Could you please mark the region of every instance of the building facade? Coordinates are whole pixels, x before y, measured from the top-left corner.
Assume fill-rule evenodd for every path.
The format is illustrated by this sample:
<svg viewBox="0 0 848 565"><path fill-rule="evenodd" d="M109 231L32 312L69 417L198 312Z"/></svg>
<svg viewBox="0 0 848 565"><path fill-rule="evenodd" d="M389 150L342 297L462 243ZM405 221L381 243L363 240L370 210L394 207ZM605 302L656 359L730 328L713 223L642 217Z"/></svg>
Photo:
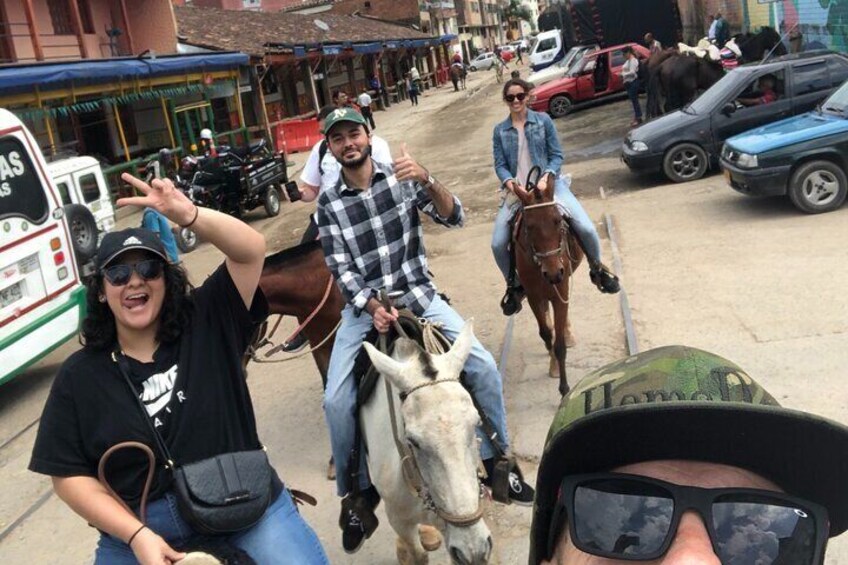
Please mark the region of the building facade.
<svg viewBox="0 0 848 565"><path fill-rule="evenodd" d="M479 52L487 49L491 49L506 42L507 36L508 23L504 20L503 9L505 2L501 0L456 0L455 4L457 10L459 30L459 38L463 54L466 59L471 59Z"/></svg>

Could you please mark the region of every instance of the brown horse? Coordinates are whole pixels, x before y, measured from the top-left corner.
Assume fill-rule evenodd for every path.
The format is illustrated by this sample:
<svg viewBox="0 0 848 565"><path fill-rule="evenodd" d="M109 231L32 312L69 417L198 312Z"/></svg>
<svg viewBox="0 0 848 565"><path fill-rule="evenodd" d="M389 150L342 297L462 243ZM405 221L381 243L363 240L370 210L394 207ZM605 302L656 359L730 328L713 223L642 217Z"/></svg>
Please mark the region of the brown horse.
<svg viewBox="0 0 848 565"><path fill-rule="evenodd" d="M464 65L454 63L450 67L450 79L454 87L455 91L459 91L461 86L462 90L466 90L467 71Z"/></svg>
<svg viewBox="0 0 848 565"><path fill-rule="evenodd" d="M322 382L326 387L327 371L334 342L334 335L330 335L339 323L344 300L326 265L320 244L315 240L276 253L266 257L259 284L269 303L271 313L296 317L300 325L311 315L315 314L302 330L313 350L312 354L322 378ZM265 335L260 335L257 339L260 343Z"/></svg>
<svg viewBox="0 0 848 565"><path fill-rule="evenodd" d="M567 342L572 340L568 319L569 293L569 282L583 257L583 253L554 199L555 176L549 173L547 185L544 192L527 180L528 197L521 197L522 206L515 224L513 238L518 276L527 296L528 302L537 320L540 335L551 357L549 373L552 378L559 378L559 392L564 396L569 390L566 374L566 352ZM553 308L553 328L549 317L549 306Z"/></svg>

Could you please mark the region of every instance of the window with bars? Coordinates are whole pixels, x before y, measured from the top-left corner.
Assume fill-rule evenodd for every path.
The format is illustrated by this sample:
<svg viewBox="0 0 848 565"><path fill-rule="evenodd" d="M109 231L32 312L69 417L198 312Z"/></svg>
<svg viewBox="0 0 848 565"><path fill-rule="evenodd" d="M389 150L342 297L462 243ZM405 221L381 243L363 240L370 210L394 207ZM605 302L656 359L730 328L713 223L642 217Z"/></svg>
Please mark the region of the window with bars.
<svg viewBox="0 0 848 565"><path fill-rule="evenodd" d="M68 0L47 0L48 8L54 32L57 35L74 35L75 33L72 21L72 14L68 4ZM77 2L82 25L83 33L90 34L95 33L89 4L89 0L73 0Z"/></svg>

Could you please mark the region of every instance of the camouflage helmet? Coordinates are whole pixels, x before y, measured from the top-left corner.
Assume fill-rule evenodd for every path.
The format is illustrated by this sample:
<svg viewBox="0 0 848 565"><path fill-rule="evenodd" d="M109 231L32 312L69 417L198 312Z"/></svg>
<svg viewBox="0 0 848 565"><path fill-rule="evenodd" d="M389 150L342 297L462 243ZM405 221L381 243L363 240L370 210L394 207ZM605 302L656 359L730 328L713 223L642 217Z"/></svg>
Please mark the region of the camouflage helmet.
<svg viewBox="0 0 848 565"><path fill-rule="evenodd" d="M848 530L848 427L813 415L780 407L777 401L737 365L715 354L685 346L665 346L628 357L590 373L562 400L549 431L539 468L531 534L529 564L534 565L551 558L549 551L559 533L549 530L562 479L567 475L607 471L623 465L645 461L675 459L707 461L744 468L768 478L789 493L820 504L829 511L831 537Z"/></svg>

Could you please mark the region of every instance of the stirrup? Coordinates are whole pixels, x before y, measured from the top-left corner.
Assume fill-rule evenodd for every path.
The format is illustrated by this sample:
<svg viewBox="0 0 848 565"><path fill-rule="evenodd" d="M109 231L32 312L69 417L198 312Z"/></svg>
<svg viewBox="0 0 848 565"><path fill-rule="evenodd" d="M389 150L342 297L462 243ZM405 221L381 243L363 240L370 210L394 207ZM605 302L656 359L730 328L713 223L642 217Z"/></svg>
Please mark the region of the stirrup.
<svg viewBox="0 0 848 565"><path fill-rule="evenodd" d="M614 294L620 292L620 285L619 278L609 270L606 266L601 263L599 263L590 269L590 280L602 293Z"/></svg>

